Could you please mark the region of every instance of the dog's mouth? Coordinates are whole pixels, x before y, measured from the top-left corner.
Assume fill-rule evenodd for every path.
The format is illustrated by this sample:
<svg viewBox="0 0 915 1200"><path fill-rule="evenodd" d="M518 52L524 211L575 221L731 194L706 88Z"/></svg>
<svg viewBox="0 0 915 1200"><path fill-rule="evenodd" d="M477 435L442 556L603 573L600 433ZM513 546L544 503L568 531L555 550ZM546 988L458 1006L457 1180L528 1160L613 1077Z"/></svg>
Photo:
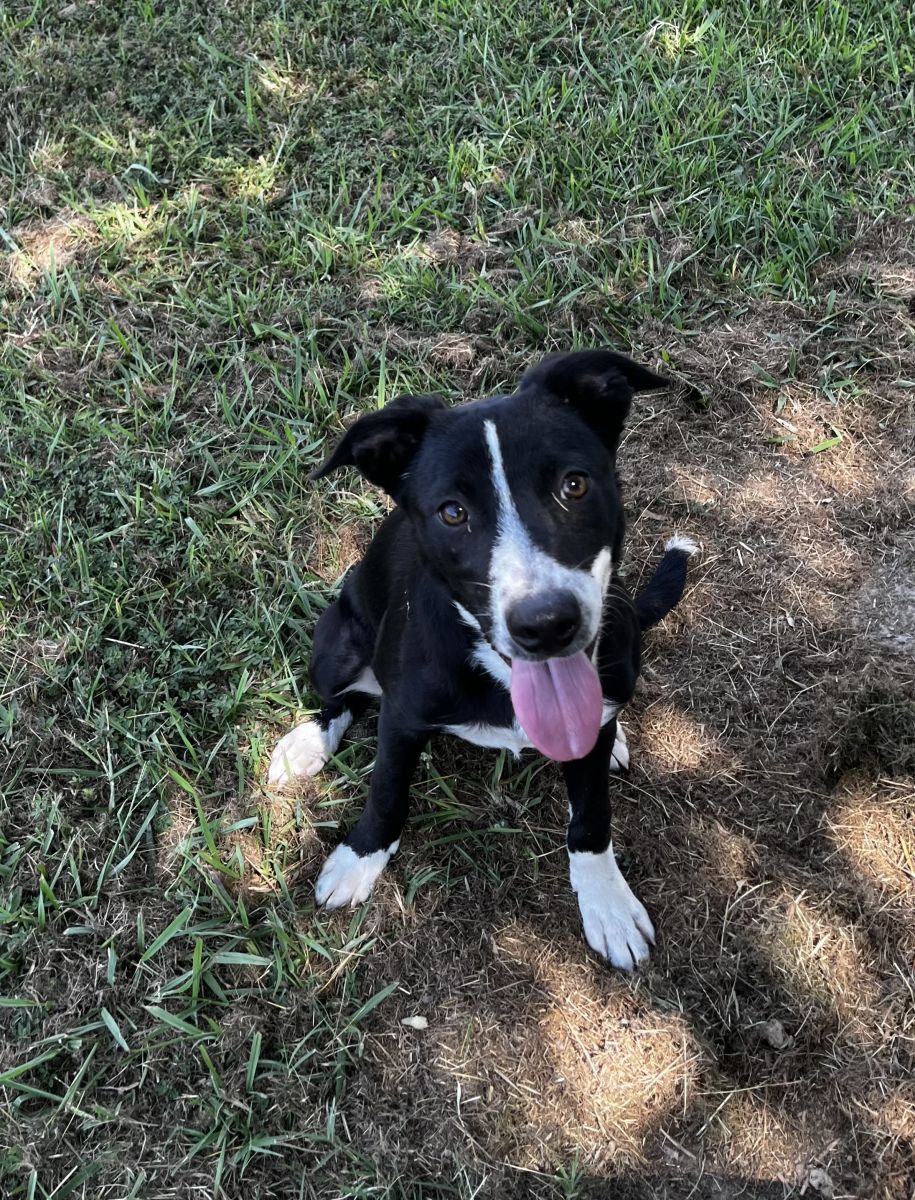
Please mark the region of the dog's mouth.
<svg viewBox="0 0 915 1200"><path fill-rule="evenodd" d="M534 660L515 658L495 650L511 670L510 692L515 715L533 745L550 759L562 762L582 758L594 748L600 731L603 713L602 685L593 662L596 636L588 646L570 655Z"/></svg>
<svg viewBox="0 0 915 1200"><path fill-rule="evenodd" d="M528 737L543 754L557 761L568 761L582 758L594 748L600 731L603 711L603 698L600 680L591 658L582 650L572 655L535 662L517 659L512 662L510 691L515 714Z"/></svg>
<svg viewBox="0 0 915 1200"><path fill-rule="evenodd" d="M600 626L586 645L572 653L536 660L512 655L494 643L493 630L485 628L480 620L458 605L458 610L467 624L478 632L510 672L510 692L515 716L533 746L546 756L560 762L583 758L595 747L603 719L603 693L595 662Z"/></svg>
<svg viewBox="0 0 915 1200"><path fill-rule="evenodd" d="M488 637L487 640L492 651L504 662L507 667L511 668L513 662L519 661L520 656L514 656L496 647ZM598 639L597 634L579 651L575 651L567 657L573 657L578 653L583 653L594 663ZM568 655L561 655L550 658L545 657L540 659L528 658L524 660L533 663L555 661Z"/></svg>

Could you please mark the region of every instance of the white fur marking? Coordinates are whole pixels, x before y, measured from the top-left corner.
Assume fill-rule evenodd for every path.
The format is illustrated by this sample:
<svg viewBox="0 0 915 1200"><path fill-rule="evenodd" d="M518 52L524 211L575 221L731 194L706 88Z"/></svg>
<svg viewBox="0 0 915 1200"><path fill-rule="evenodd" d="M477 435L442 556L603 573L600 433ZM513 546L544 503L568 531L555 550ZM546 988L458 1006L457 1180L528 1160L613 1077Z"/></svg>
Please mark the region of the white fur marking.
<svg viewBox="0 0 915 1200"><path fill-rule="evenodd" d="M484 421L484 434L490 458L493 484L497 505L497 534L490 559L489 578L491 588L492 644L507 657L527 657L521 649L514 646L507 629L506 616L512 605L521 599L541 591L564 590L571 592L578 600L582 614L582 629L567 653L575 653L593 641L599 631L605 582L603 576L609 581L609 564L604 563L604 554L609 561L609 552L602 550L590 571L567 567L537 547L520 518L508 482L496 427L492 421Z"/></svg>
<svg viewBox="0 0 915 1200"><path fill-rule="evenodd" d="M368 899L379 876L399 846L398 840L389 847L364 856L358 855L348 846L341 844L329 856L323 866L315 888L316 903L334 909L348 905L355 907Z"/></svg>
<svg viewBox="0 0 915 1200"><path fill-rule="evenodd" d="M359 692L367 695L379 697L383 695L383 691L371 667L366 667L352 683L342 690L342 694L349 692Z"/></svg>
<svg viewBox="0 0 915 1200"><path fill-rule="evenodd" d="M481 668L498 684L509 692L511 684L511 665L501 657L486 640L481 638L473 649L471 656L474 663Z"/></svg>
<svg viewBox="0 0 915 1200"><path fill-rule="evenodd" d="M571 885L577 895L586 940L591 947L618 968L629 971L649 958L649 945L654 943L655 931L645 909L632 892L617 865L611 844L604 853L569 852Z"/></svg>
<svg viewBox="0 0 915 1200"><path fill-rule="evenodd" d="M456 599L453 603L461 619L468 627L477 632L482 636L482 628L477 618L458 601Z"/></svg>
<svg viewBox="0 0 915 1200"><path fill-rule="evenodd" d="M532 744L519 723L515 721L511 726L495 726L480 722L475 722L443 727L445 731L474 745L491 749L506 749L517 757L523 750L532 748Z"/></svg>
<svg viewBox="0 0 915 1200"><path fill-rule="evenodd" d="M627 738L622 723L617 719L615 741L611 752L610 767L610 772L617 772L629 769L630 762L630 755Z"/></svg>
<svg viewBox="0 0 915 1200"><path fill-rule="evenodd" d="M471 653L471 660L484 671L498 684L509 690L511 678L510 664L498 654L486 639L479 621L457 601L453 602L463 623L478 634L478 640Z"/></svg>
<svg viewBox="0 0 915 1200"><path fill-rule="evenodd" d="M332 721L325 731L316 720L308 720L295 727L278 742L272 754L268 772L268 786L281 788L287 785L296 777L315 775L322 769L339 745L344 733L351 723L353 715L347 710Z"/></svg>
<svg viewBox="0 0 915 1200"><path fill-rule="evenodd" d="M609 547L605 547L598 554L591 565L590 572L592 576L598 583L602 597L606 592L612 573L612 553Z"/></svg>
<svg viewBox="0 0 915 1200"><path fill-rule="evenodd" d="M686 535L679 534L670 538L665 545L665 551L681 551L690 556L696 555L700 548L698 543Z"/></svg>
<svg viewBox="0 0 915 1200"><path fill-rule="evenodd" d="M456 725L443 726L443 731L458 737L470 743L484 748L508 750L517 757L523 750L535 748L518 721L514 721L511 726L496 726L481 722L473 722ZM620 705L604 699L601 726L606 725L619 711ZM623 757L615 766L612 757L610 771L628 768L628 751L623 733L622 740ZM620 733L621 725L617 724L617 737L613 750L614 758L620 748Z"/></svg>

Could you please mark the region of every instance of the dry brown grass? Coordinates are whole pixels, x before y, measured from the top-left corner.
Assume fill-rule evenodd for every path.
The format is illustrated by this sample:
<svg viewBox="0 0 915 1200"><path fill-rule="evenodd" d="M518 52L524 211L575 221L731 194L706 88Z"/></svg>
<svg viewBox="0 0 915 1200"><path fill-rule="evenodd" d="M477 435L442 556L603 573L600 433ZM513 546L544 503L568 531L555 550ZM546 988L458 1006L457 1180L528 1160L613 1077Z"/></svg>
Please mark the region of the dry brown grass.
<svg viewBox="0 0 915 1200"><path fill-rule="evenodd" d="M616 1178L613 1194L850 1196L908 1200L912 1179L912 907L915 897L908 826L915 797L910 751L886 736L886 706L910 704L904 665L888 675L882 646L856 601L879 574L912 520L911 496L898 485L911 461L910 396L888 380L877 408L869 395L843 407L842 442L810 455L833 414L807 387L789 394L778 415L793 424L798 441L774 446L773 392L750 381L749 363L780 366L773 342L817 319L784 306L762 305L737 326L689 341L689 355L711 379L712 415L661 398L635 421L621 458L632 524L628 562L637 577L666 533L682 528L700 539L704 550L680 611L650 643L644 679L630 715L633 771L617 785L617 834L634 882L661 929L656 960L634 981L605 971L581 946L560 855L549 848L538 865L499 863L504 882L443 900L423 896L404 914L388 884L375 918L388 946L378 978L400 977L403 997L370 1044L356 1080L359 1121L406 1171L430 1170L458 1147L488 1169L492 1194L536 1195L538 1178L574 1151L586 1179ZM860 755L855 724L876 671L886 699L868 735L871 770L836 777L836 765ZM900 353L898 305L863 301L858 320L881 325L888 356ZM443 859L414 833L394 877ZM558 845L561 808L559 781L547 770L551 801L547 845ZM465 796L482 786L466 776L469 751L455 751ZM417 1011L430 1023L421 1033L399 1023Z"/></svg>
<svg viewBox="0 0 915 1200"><path fill-rule="evenodd" d="M0 470L0 1196L8 1200L688 1200L912 1200L915 1187L915 652L915 272L913 221L880 215L911 208L911 18L903 5L685 4L658 20L659 6L324 3L15 3L1 6ZM354 913L315 913L312 887L322 856L363 804L374 751L372 721L354 730L331 769L287 798L262 791L270 745L312 702L304 671L311 628L338 579L360 556L387 504L351 476L311 488L305 475L342 424L403 390L473 396L509 387L542 351L611 343L670 372L676 388L638 403L620 460L631 527L627 568L635 585L675 530L702 543L683 605L647 642L643 680L627 717L634 767L613 786L621 863L660 931L653 962L634 979L610 971L584 945L563 849L565 801L557 769L438 741L417 771L412 825L369 907Z"/></svg>

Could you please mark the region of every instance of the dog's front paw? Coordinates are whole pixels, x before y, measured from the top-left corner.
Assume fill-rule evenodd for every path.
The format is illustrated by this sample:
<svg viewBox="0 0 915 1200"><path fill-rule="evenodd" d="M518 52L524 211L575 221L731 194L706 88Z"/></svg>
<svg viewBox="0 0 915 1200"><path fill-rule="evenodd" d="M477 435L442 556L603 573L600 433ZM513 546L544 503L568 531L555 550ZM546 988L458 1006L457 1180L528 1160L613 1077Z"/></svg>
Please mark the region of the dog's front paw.
<svg viewBox="0 0 915 1200"><path fill-rule="evenodd" d="M325 862L315 887L316 903L332 909L349 905L354 907L368 899L376 881L400 843L395 841L387 850L382 849L367 855L358 855L349 846L342 844L335 849Z"/></svg>
<svg viewBox="0 0 915 1200"><path fill-rule="evenodd" d="M344 732L352 719L349 711L345 711L326 726L317 720L308 720L295 727L278 742L272 754L268 772L268 785L274 787L285 787L296 777L313 776L320 772L338 748Z"/></svg>
<svg viewBox="0 0 915 1200"><path fill-rule="evenodd" d="M648 959L655 937L654 928L644 907L632 892L619 869L611 845L604 853L570 852L570 874L572 886L577 895L586 940L591 947L618 968L629 971Z"/></svg>
<svg viewBox="0 0 915 1200"><path fill-rule="evenodd" d="M621 722L617 719L614 745L611 752L610 771L615 772L628 770L630 763L630 756L627 739L624 728Z"/></svg>

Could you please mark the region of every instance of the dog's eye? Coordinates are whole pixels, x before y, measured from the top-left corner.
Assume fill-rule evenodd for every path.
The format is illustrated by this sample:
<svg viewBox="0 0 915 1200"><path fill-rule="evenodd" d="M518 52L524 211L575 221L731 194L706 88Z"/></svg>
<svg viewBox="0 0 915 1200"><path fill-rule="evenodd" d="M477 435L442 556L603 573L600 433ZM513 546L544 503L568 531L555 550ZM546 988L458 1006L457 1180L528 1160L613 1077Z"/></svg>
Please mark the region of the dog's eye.
<svg viewBox="0 0 915 1200"><path fill-rule="evenodd" d="M570 472L563 478L561 486L561 495L563 499L570 500L581 498L587 494L589 487L589 481L587 475L582 472Z"/></svg>
<svg viewBox="0 0 915 1200"><path fill-rule="evenodd" d="M459 526L467 522L468 515L466 509L456 501L448 501L439 508L438 513L441 520L447 525L453 527Z"/></svg>

